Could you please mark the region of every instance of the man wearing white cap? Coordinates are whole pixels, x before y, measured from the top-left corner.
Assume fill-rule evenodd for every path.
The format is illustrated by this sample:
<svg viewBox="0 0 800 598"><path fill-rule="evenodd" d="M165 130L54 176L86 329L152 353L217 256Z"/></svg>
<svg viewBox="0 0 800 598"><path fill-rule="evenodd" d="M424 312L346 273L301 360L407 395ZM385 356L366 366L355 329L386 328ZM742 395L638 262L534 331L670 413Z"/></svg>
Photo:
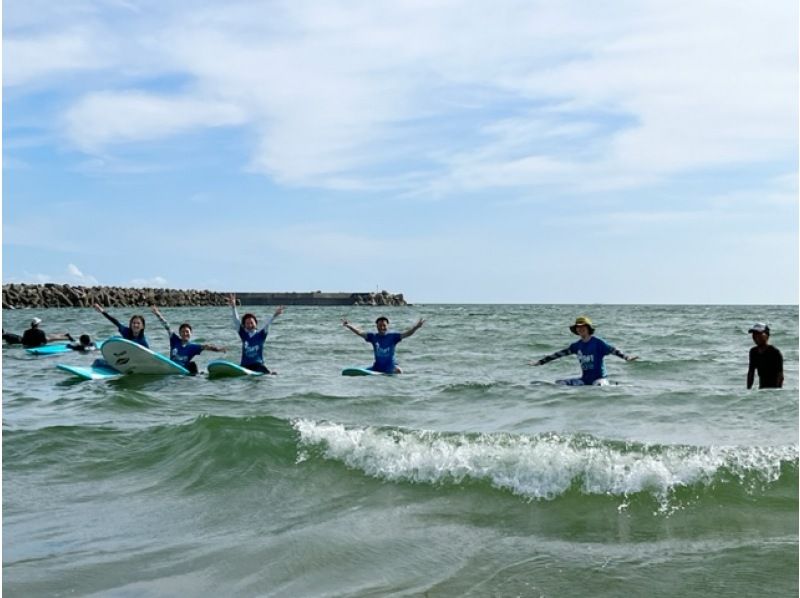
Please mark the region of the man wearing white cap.
<svg viewBox="0 0 800 598"><path fill-rule="evenodd" d="M747 376L747 388L751 389L754 382L754 375L758 371L759 383L759 389L766 388L782 388L784 378L783 367L783 358L781 352L775 347L769 344L770 329L768 325L759 322L753 325L748 331L752 336L755 346L751 348L749 355L749 366Z"/></svg>
<svg viewBox="0 0 800 598"><path fill-rule="evenodd" d="M30 328L23 333L21 341L24 348L32 348L46 345L49 341L62 340L74 340L68 333L48 336L39 326L43 320L35 316L31 321Z"/></svg>

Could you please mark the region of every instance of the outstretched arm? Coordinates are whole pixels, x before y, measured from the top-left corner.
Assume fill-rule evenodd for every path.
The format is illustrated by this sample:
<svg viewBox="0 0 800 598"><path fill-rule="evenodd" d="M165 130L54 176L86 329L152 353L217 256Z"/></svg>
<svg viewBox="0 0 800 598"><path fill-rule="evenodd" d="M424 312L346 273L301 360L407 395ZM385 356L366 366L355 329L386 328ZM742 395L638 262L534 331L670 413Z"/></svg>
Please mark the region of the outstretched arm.
<svg viewBox="0 0 800 598"><path fill-rule="evenodd" d="M92 307L101 314L118 328L121 326L120 322L115 318L106 312L101 305L95 303Z"/></svg>
<svg viewBox="0 0 800 598"><path fill-rule="evenodd" d="M220 347L215 345L209 344L203 344L200 346L204 349L202 350L207 350L217 352L226 352L227 349L224 347Z"/></svg>
<svg viewBox="0 0 800 598"><path fill-rule="evenodd" d="M529 362L529 365L536 366L544 365L549 362L559 358L570 354L570 348L564 349L544 357L539 360L535 361Z"/></svg>
<svg viewBox="0 0 800 598"><path fill-rule="evenodd" d="M342 319L343 326L355 334L365 339L366 339L367 333L363 331L357 327L350 324L346 319Z"/></svg>
<svg viewBox="0 0 800 598"><path fill-rule="evenodd" d="M425 321L423 318L420 318L417 323L407 330L401 333L401 338L405 339L406 338L412 335L420 328L421 328Z"/></svg>
<svg viewBox="0 0 800 598"><path fill-rule="evenodd" d="M229 305L232 306L232 315L235 329L238 331L241 326L241 323L236 306L236 297L234 293L231 293L228 298Z"/></svg>
<svg viewBox="0 0 800 598"><path fill-rule="evenodd" d="M173 334L170 327L169 324L160 312L156 306L151 306L151 310L164 327L168 334L169 335Z"/></svg>
<svg viewBox="0 0 800 598"><path fill-rule="evenodd" d="M632 356L624 354L623 352L615 348L610 353L621 358L627 361L633 361L638 359L638 356Z"/></svg>
<svg viewBox="0 0 800 598"><path fill-rule="evenodd" d="M278 306L272 316L269 317L262 328L268 331L273 322L275 318L281 315L284 311L284 306Z"/></svg>
<svg viewBox="0 0 800 598"><path fill-rule="evenodd" d="M70 334L65 332L66 333L54 334L47 334L46 336L48 342L57 341L61 341L65 340L74 341L74 338Z"/></svg>

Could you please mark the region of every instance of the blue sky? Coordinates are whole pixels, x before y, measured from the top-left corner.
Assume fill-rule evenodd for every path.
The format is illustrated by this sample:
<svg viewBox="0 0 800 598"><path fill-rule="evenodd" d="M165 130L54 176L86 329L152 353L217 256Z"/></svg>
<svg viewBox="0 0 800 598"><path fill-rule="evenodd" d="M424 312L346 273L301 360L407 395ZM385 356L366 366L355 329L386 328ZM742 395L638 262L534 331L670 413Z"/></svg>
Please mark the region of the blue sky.
<svg viewBox="0 0 800 598"><path fill-rule="evenodd" d="M203 2L6 0L3 4L3 282L43 282L252 291L365 291L386 288L416 302L587 303L796 303L798 299L798 7L796 1L615 2L450 0Z"/></svg>

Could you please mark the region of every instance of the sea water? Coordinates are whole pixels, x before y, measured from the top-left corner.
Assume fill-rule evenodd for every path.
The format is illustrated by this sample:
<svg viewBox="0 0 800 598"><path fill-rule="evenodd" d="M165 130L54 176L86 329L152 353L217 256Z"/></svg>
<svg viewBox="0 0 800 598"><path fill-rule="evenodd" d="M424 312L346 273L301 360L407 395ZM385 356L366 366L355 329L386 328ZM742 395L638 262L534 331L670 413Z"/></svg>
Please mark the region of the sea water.
<svg viewBox="0 0 800 598"><path fill-rule="evenodd" d="M548 596L796 596L798 592L798 310L796 306L420 305L399 308L291 307L272 325L264 354L276 377L213 380L197 377L130 377L106 382L76 382L55 364L88 365L94 356L33 357L14 347L3 347L3 592L5 596ZM606 359L612 387L555 386L553 380L579 375L577 360L569 356L536 368L527 364L576 340L567 328L579 314L592 317L600 337L640 360ZM405 373L399 376L341 377L342 367L371 364L371 346L341 326L342 316L368 331L383 313L400 332L424 316L425 326L397 346L398 360ZM783 390L745 390L750 324L767 320L785 359L786 382ZM173 326L190 321L198 341L228 346L227 356L205 351L197 360L201 370L209 360L224 357L238 362L240 347L227 307L161 309ZM92 309L4 311L4 330L21 332L35 314L48 332L88 333L99 341L116 331ZM148 311L111 308L120 321L144 312L151 348L167 352L167 335ZM252 307L262 324L274 308Z"/></svg>

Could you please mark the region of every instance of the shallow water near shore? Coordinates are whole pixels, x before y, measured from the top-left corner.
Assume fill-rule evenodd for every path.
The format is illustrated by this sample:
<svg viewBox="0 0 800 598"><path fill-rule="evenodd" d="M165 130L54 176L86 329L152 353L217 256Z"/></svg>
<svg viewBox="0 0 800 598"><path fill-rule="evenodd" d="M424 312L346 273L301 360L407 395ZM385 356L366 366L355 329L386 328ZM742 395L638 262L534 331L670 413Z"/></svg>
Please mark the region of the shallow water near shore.
<svg viewBox="0 0 800 598"><path fill-rule="evenodd" d="M205 377L132 377L106 382L75 382L55 364L89 365L93 356L32 357L15 347L3 347L3 594L10 596L102 595L107 596L225 595L230 596L793 596L798 594L798 311L796 306L664 306L420 305L404 307L291 307L273 324L265 349L267 365L280 373L262 378L209 380ZM573 342L568 325L583 313L594 319L598 335L640 361L606 358L613 387L585 388L558 387L552 381L579 373L573 356L536 368L526 364ZM425 327L397 347L402 376L341 377L341 368L371 363L371 346L341 327L342 316L366 329L384 312L400 331L424 316ZM750 324L768 320L786 363L784 390L745 390ZM4 311L3 329L20 333L35 314L48 332L88 333L98 341L115 332L108 322L88 308ZM190 320L198 341L229 346L228 359L238 361L238 342L227 307L162 309L173 327ZM147 311L150 347L166 353L167 335ZM145 310L111 309L121 321ZM201 368L220 354L205 352L196 360ZM273 309L252 308L262 321Z"/></svg>

